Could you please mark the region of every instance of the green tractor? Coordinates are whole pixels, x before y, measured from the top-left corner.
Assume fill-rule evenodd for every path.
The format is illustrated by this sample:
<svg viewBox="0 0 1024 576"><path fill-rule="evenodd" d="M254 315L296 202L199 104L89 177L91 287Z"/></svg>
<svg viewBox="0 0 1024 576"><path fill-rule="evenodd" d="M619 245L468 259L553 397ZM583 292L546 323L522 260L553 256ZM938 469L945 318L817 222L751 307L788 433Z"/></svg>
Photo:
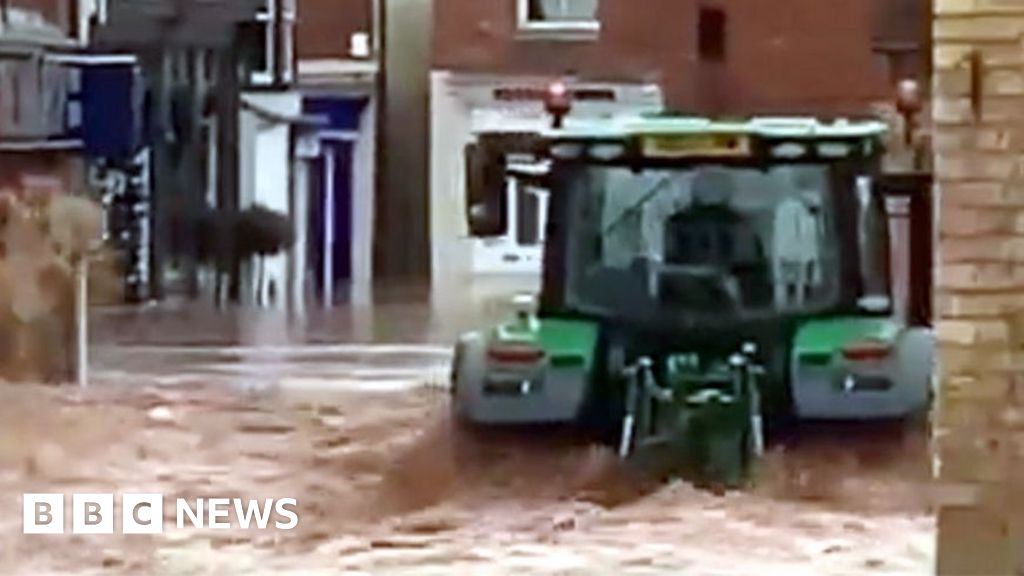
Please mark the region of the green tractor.
<svg viewBox="0 0 1024 576"><path fill-rule="evenodd" d="M826 122L800 118L756 118L733 123L665 114L561 125L542 135L540 147L550 166L546 173L521 174L549 192L540 300L519 299L515 317L495 327L462 335L455 348L452 382L452 415L465 429L543 424L574 424L599 434L625 458L666 458L696 478L732 486L743 485L764 446L765 429L784 421L915 419L930 407L934 342L928 322L911 322L897 313L892 288L887 197L892 195L881 169L888 126L875 120Z"/></svg>

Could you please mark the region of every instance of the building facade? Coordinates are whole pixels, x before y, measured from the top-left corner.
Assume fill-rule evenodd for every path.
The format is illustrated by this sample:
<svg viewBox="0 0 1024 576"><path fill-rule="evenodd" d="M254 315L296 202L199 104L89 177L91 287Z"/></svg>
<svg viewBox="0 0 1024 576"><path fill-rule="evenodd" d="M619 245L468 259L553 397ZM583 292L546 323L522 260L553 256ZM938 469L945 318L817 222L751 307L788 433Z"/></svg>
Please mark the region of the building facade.
<svg viewBox="0 0 1024 576"><path fill-rule="evenodd" d="M569 118L665 110L716 116L774 114L837 116L883 115L898 121L891 104L898 79L912 78L927 86L930 11L926 0L790 0L785 2L642 0L630 2L611 0L438 0L433 7L433 50L431 80L430 203L431 275L434 283L495 285L508 284L508 278L526 278L523 288L537 287L539 251L536 238L524 245L510 225L542 217L542 202L520 201L506 210L516 214L505 234L486 238L471 237L465 220L476 192L467 189L466 148L488 132L531 133L548 121L538 96L551 81L564 80L579 97ZM515 182L507 181L509 203L515 202Z"/></svg>
<svg viewBox="0 0 1024 576"><path fill-rule="evenodd" d="M296 259L300 249L255 259L208 261L200 258L197 224L210 211L238 212L259 205L299 221L294 211L296 143L309 121L302 113L301 95L293 89L296 81L295 31L298 20L298 6L293 0L224 0L220 2L159 2L144 4L115 0L108 8L108 20L92 37L95 47L134 54L139 59L145 81L147 142L151 148L153 280L155 298L175 293L284 308L290 303L300 305L303 298Z"/></svg>
<svg viewBox="0 0 1024 576"><path fill-rule="evenodd" d="M434 22L434 69L491 74L571 75L594 81L656 82L663 90L667 107L678 110L733 114L774 113L857 113L891 92L892 55L910 72L924 63L920 40L927 33L926 2L915 0L870 1L810 0L764 3L739 0L617 2L610 0L506 0L482 3L469 0L444 0L436 3Z"/></svg>
<svg viewBox="0 0 1024 576"><path fill-rule="evenodd" d="M939 204L939 239L936 306L940 347L940 409L936 420L935 445L940 483L938 573L944 575L1021 574L1024 570L1024 385L1021 349L1024 345L1024 184L1022 169L1024 157L1024 52L1020 40L1024 27L1024 7L1018 2L994 0L935 0L934 145Z"/></svg>
<svg viewBox="0 0 1024 576"><path fill-rule="evenodd" d="M58 57L63 54L74 53L80 48L77 23L73 16L79 11L78 0L21 0L3 3L0 7L0 188L20 190L43 189L62 192L81 192L85 182L85 172L82 160L82 142L76 133L80 120L68 116L74 69Z"/></svg>
<svg viewBox="0 0 1024 576"><path fill-rule="evenodd" d="M380 47L379 10L373 0L346 0L342 2L328 2L324 0L300 0L301 19L297 31L297 90L300 95L302 113L320 120L309 134L310 148L304 158L306 177L297 193L304 208L300 236L305 239L304 262L306 290L319 302L328 305L344 302L360 305L370 301L374 271L373 255L377 193L378 92Z"/></svg>

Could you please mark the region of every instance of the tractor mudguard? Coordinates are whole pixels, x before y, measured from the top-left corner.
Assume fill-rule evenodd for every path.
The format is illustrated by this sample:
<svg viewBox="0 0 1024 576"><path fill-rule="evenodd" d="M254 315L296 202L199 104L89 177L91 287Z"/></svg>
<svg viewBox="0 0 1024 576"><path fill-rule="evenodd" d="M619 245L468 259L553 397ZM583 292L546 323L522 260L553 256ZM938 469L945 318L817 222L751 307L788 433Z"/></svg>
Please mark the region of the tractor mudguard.
<svg viewBox="0 0 1024 576"><path fill-rule="evenodd" d="M935 353L935 340L933 331L929 328L917 327L911 327L906 329L901 333L897 345L898 360L896 378L901 382L910 383L917 396L911 399L917 407L907 415L911 416L929 410L934 397Z"/></svg>
<svg viewBox="0 0 1024 576"><path fill-rule="evenodd" d="M465 333L458 341L454 351L451 381L451 389L452 401L450 407L455 418L460 421L466 421L470 419L467 409L471 404L469 400L471 396L472 388L480 385L483 381L486 373L485 354L486 341L484 335L479 331Z"/></svg>
<svg viewBox="0 0 1024 576"><path fill-rule="evenodd" d="M842 317L809 321L797 330L791 358L791 387L795 412L798 417L811 419L864 420L904 418L913 416L928 408L931 386L931 376L934 357L934 342L929 330L907 327L893 318Z"/></svg>
<svg viewBox="0 0 1024 576"><path fill-rule="evenodd" d="M598 330L596 325L588 322L550 318L534 319L527 322L513 322L500 325L488 332L471 332L463 336L456 346L453 370L453 399L456 414L467 421L488 425L517 425L574 422L578 419L591 389Z"/></svg>

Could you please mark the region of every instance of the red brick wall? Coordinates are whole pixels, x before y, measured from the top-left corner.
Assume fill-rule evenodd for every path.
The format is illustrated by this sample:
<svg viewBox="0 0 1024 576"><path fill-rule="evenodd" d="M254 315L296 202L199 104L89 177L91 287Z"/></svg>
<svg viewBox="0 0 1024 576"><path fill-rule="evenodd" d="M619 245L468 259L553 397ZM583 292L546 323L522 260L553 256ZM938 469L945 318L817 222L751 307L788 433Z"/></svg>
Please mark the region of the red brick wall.
<svg viewBox="0 0 1024 576"><path fill-rule="evenodd" d="M0 152L0 189L22 190L27 187L42 186L49 187L51 184L65 191L72 192L80 191L85 184L85 174L83 162L76 151L58 151L48 152L36 151L34 152Z"/></svg>
<svg viewBox="0 0 1024 576"><path fill-rule="evenodd" d="M878 9L913 0L709 0L703 4L727 10L727 59L723 67L700 66L696 52L697 2L674 0L603 0L600 11L602 29L596 41L545 41L524 38L516 28L515 0L434 0L434 68L480 72L560 74L572 71L587 79L624 80L657 80L663 84L669 104L677 108L705 110L716 106L718 112L748 113L753 112L862 111L868 102L890 98L887 60L873 52L873 41L886 17Z"/></svg>
<svg viewBox="0 0 1024 576"><path fill-rule="evenodd" d="M75 27L74 22L76 7L76 0L7 0L7 7L28 11L39 12L50 23L58 27L70 36L74 34Z"/></svg>
<svg viewBox="0 0 1024 576"><path fill-rule="evenodd" d="M372 0L298 0L299 20L296 33L297 53L299 58L344 58L348 56L349 38L353 32L371 32L372 22Z"/></svg>
<svg viewBox="0 0 1024 576"><path fill-rule="evenodd" d="M1024 14L1018 3L984 4L966 0L942 0L935 3L935 45L934 144L939 206L936 302L938 320L940 405L936 415L934 447L941 462L938 501L938 534L937 575L1024 574L1024 355L1024 174L1021 169L1024 164L1024 52L1020 40ZM972 89L972 53L984 81ZM981 106L972 108L973 97Z"/></svg>
<svg viewBox="0 0 1024 576"><path fill-rule="evenodd" d="M526 40L518 37L514 0L436 0L434 8L434 68L484 72L560 74L572 71L595 79L656 79L669 67L688 68L688 48L694 39L692 27L685 24L692 19L693 4L676 0L605 0L600 11L604 27L597 41L546 41L535 39ZM677 22L671 34L651 31L666 31L665 22Z"/></svg>

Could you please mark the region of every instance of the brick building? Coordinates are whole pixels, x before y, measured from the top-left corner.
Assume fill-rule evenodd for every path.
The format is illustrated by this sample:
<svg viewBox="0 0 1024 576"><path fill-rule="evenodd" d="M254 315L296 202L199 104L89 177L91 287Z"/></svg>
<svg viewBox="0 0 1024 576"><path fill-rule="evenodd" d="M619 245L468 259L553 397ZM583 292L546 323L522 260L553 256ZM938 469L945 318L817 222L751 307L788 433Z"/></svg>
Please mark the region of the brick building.
<svg viewBox="0 0 1024 576"><path fill-rule="evenodd" d="M938 573L956 576L1024 573L1024 381L1021 377L1024 341L1024 156L1024 49L1020 43L1024 28L1024 5L1014 0L935 0L935 40L934 149L940 201L937 300L941 401L935 435L941 485Z"/></svg>
<svg viewBox="0 0 1024 576"><path fill-rule="evenodd" d="M109 0L109 20L93 34L93 46L135 54L140 61L148 102L146 110L153 183L152 204L152 291L155 296L178 292L269 306L302 308L310 295L329 301L347 296L345 289L356 282L363 288L369 283L371 240L354 241L372 235L375 135L376 38L373 0L273 0L153 1ZM287 253L215 266L201 259L194 224L207 209L244 210L256 204L289 216L294 225L295 241Z"/></svg>
<svg viewBox="0 0 1024 576"><path fill-rule="evenodd" d="M867 104L889 97L893 69L886 54L907 56L896 63L901 73L915 74L925 62L919 43L927 33L926 2L914 0L858 1L789 0L769 3L740 0L681 2L674 0L604 0L504 0L500 1L442 0L435 4L433 69L493 75L572 75L592 81L651 82L661 85L669 108L722 113L862 112ZM551 15L543 13L551 5Z"/></svg>
<svg viewBox="0 0 1024 576"><path fill-rule="evenodd" d="M479 134L496 131L531 132L548 122L537 98L507 98L514 88L541 89L554 79L566 79L572 88L604 95L595 102L579 102L572 114L586 116L664 109L711 115L797 114L802 115L863 115L885 113L898 79L915 78L927 85L930 11L928 0L788 0L780 2L752 2L748 0L710 0L699 2L670 0L514 0L438 0L434 3L431 90L431 240L432 274L435 284L445 279L501 275L535 271L539 254L536 246L526 246L510 236L508 241L468 239L465 221L467 202L464 150Z"/></svg>
<svg viewBox="0 0 1024 576"><path fill-rule="evenodd" d="M79 45L78 0L13 0L0 5L0 101L0 188L67 190L80 190L84 184L84 167L81 161L81 142L69 134L73 131L66 117L69 69L52 58L56 55L75 50Z"/></svg>
<svg viewBox="0 0 1024 576"><path fill-rule="evenodd" d="M304 256L311 289L327 305L340 301L363 303L369 301L374 270L373 257L377 195L377 94L380 48L378 7L372 0L300 0L296 42L298 76L297 83L304 114L321 117L324 123L313 131L314 150L307 156L309 178L300 192L304 200L307 224L303 233L308 240Z"/></svg>

